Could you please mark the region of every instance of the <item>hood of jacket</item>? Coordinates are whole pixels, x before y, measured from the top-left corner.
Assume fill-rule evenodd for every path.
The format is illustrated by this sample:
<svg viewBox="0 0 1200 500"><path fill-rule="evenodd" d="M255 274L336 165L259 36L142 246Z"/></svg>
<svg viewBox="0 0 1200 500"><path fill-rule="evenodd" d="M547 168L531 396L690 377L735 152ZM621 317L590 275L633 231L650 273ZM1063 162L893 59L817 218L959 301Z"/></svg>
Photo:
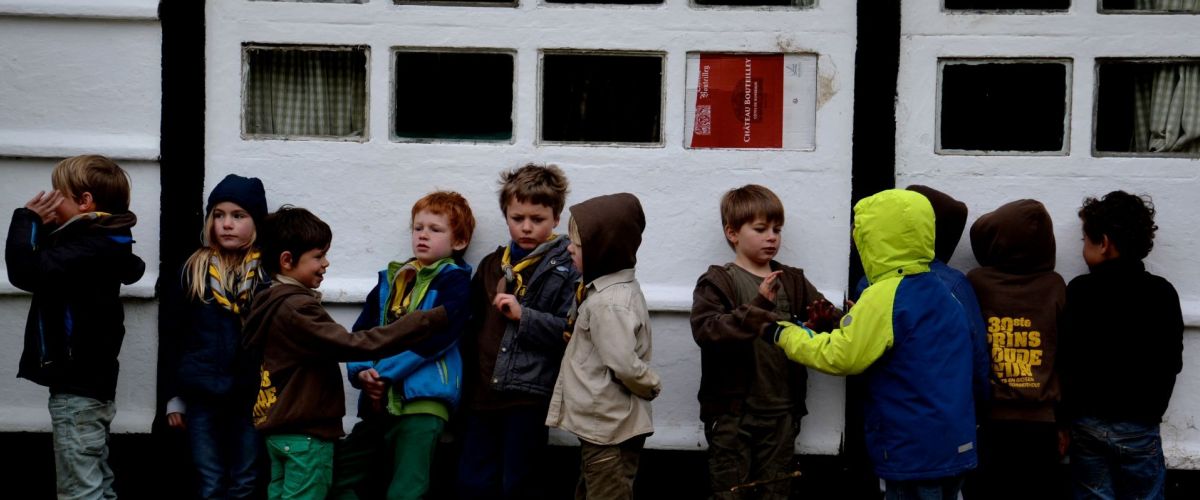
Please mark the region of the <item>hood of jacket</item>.
<svg viewBox="0 0 1200 500"><path fill-rule="evenodd" d="M136 225L137 219L133 211L115 214L95 216L81 216L54 230L49 237L60 240L77 234L105 238L121 246L133 244L131 229ZM115 253L105 264L109 271L125 285L130 285L141 279L145 271L145 261L129 251Z"/></svg>
<svg viewBox="0 0 1200 500"><path fill-rule="evenodd" d="M949 262L955 251L963 233L968 214L968 208L966 204L938 190L922 185L910 185L906 189L923 195L930 201L935 217L935 258L945 263Z"/></svg>
<svg viewBox="0 0 1200 500"><path fill-rule="evenodd" d="M1049 214L1042 203L1031 199L1022 199L1002 205L992 212L982 215L972 226L970 232L971 247L980 266L993 267L1010 274L1027 274L1054 270L1056 249L1052 222Z"/></svg>
<svg viewBox="0 0 1200 500"><path fill-rule="evenodd" d="M265 342L271 320L275 315L280 306L290 297L302 294L312 294L313 292L301 286L277 284L262 284L266 288L262 288L254 294L251 307L243 328L243 346L250 348L260 348Z"/></svg>
<svg viewBox="0 0 1200 500"><path fill-rule="evenodd" d="M893 189L881 192L861 200L854 206L854 227L852 235L860 256L866 276L871 284L890 277L899 277L928 271L934 256L935 222L932 206L926 197L914 191Z"/></svg>
<svg viewBox="0 0 1200 500"><path fill-rule="evenodd" d="M633 268L636 263L636 254L640 245L646 222L642 207L637 197L627 192L595 197L570 207L571 216L575 219L581 241L583 256L583 282L589 283L600 277L625 269Z"/></svg>

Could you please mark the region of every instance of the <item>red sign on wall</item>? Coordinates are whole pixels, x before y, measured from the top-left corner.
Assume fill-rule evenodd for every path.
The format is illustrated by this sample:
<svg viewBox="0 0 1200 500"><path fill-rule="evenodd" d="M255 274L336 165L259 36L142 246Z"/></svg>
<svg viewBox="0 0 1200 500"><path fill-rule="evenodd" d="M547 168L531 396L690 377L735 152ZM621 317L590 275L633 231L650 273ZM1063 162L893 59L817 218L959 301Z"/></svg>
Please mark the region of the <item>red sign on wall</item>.
<svg viewBox="0 0 1200 500"><path fill-rule="evenodd" d="M692 129L691 147L706 148L781 148L783 144L784 54L706 54L700 54L698 80L696 88L695 120Z"/></svg>

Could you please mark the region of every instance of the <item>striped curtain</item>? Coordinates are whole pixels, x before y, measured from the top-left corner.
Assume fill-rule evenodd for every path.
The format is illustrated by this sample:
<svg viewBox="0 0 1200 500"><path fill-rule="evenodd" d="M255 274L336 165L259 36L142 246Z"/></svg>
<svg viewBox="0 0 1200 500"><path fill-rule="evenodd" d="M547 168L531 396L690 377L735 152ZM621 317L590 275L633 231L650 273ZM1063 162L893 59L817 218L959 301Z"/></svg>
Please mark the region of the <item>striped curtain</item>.
<svg viewBox="0 0 1200 500"><path fill-rule="evenodd" d="M366 56L364 50L354 50L264 47L248 49L246 54L245 133L259 135L335 137L365 137L366 107Z"/></svg>
<svg viewBox="0 0 1200 500"><path fill-rule="evenodd" d="M1135 82L1135 111L1134 152L1176 152L1193 153L1200 152L1200 63L1164 63L1155 65L1155 69L1137 78ZM1192 12L1200 13L1200 0L1138 0L1137 9L1147 11Z"/></svg>

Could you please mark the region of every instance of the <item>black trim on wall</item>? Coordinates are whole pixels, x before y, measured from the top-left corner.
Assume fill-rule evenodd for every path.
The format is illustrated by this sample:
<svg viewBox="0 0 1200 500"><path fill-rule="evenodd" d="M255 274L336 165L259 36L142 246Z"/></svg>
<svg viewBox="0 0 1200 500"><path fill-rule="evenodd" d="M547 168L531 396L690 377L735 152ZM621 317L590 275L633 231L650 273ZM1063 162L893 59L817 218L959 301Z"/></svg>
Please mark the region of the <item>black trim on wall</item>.
<svg viewBox="0 0 1200 500"><path fill-rule="evenodd" d="M900 34L900 2L857 0L857 48L855 60L855 80L852 159L852 204L869 195L895 187L896 96L897 92ZM879 485L865 448L862 401L866 394L865 381L857 376L847 377L845 415L845 437L842 450L849 480L841 497L853 499L880 499ZM852 290L864 273L858 255L852 244L848 285Z"/></svg>
<svg viewBox="0 0 1200 500"><path fill-rule="evenodd" d="M161 182L160 257L159 279L155 289L159 300L159 337L156 394L156 413L152 433L157 459L150 461L153 477L162 485L175 485L176 492L189 491L192 478L189 455L184 433L168 428L163 413L167 397L162 381L175 369L172 352L177 352L181 339L167 326L171 311L178 311L179 271L187 258L197 247L202 226L202 192L204 184L205 90L205 1L160 1L159 13L162 29L162 100L160 178Z"/></svg>

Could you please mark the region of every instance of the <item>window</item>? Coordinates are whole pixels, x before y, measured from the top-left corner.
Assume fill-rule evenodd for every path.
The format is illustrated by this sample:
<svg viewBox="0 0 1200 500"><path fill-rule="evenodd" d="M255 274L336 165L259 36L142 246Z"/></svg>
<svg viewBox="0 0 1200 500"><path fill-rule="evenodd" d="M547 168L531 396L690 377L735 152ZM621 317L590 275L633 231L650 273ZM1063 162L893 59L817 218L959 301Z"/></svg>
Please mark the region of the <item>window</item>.
<svg viewBox="0 0 1200 500"><path fill-rule="evenodd" d="M1200 14L1200 3L1195 0L1101 0L1100 9L1102 13L1117 14L1135 13L1156 14Z"/></svg>
<svg viewBox="0 0 1200 500"><path fill-rule="evenodd" d="M395 53L394 68L395 83L393 133L399 139L444 139L506 141L512 139L513 107L514 57L512 53L447 51L437 52L400 50Z"/></svg>
<svg viewBox="0 0 1200 500"><path fill-rule="evenodd" d="M1095 149L1097 153L1127 153L1164 156L1180 155L1193 157L1200 153L1200 60L1102 60L1097 61L1097 77L1095 135Z"/></svg>
<svg viewBox="0 0 1200 500"><path fill-rule="evenodd" d="M244 49L243 134L256 138L327 138L366 139L367 64L368 47L264 46L246 45Z"/></svg>
<svg viewBox="0 0 1200 500"><path fill-rule="evenodd" d="M731 6L746 7L769 6L800 7L812 7L816 5L816 0L693 0L695 5L700 6Z"/></svg>
<svg viewBox="0 0 1200 500"><path fill-rule="evenodd" d="M939 137L939 151L974 152L1065 152L1069 87L1069 63L1065 61L1009 60L944 60L940 62Z"/></svg>
<svg viewBox="0 0 1200 500"><path fill-rule="evenodd" d="M662 4L664 0L545 0L546 3L577 4L624 4L629 5Z"/></svg>
<svg viewBox="0 0 1200 500"><path fill-rule="evenodd" d="M396 5L434 5L457 6L481 6L504 7L515 7L519 4L517 0L393 0Z"/></svg>
<svg viewBox="0 0 1200 500"><path fill-rule="evenodd" d="M1035 10L1057 10L1064 11L1070 8L1070 0L944 0L944 8L947 10L992 11Z"/></svg>
<svg viewBox="0 0 1200 500"><path fill-rule="evenodd" d="M365 3L369 0L254 0L252 1L275 2L302 3L326 3L349 4L360 4Z"/></svg>
<svg viewBox="0 0 1200 500"><path fill-rule="evenodd" d="M542 59L541 140L551 142L661 144L663 56L659 54L633 53L589 53L545 52Z"/></svg>

